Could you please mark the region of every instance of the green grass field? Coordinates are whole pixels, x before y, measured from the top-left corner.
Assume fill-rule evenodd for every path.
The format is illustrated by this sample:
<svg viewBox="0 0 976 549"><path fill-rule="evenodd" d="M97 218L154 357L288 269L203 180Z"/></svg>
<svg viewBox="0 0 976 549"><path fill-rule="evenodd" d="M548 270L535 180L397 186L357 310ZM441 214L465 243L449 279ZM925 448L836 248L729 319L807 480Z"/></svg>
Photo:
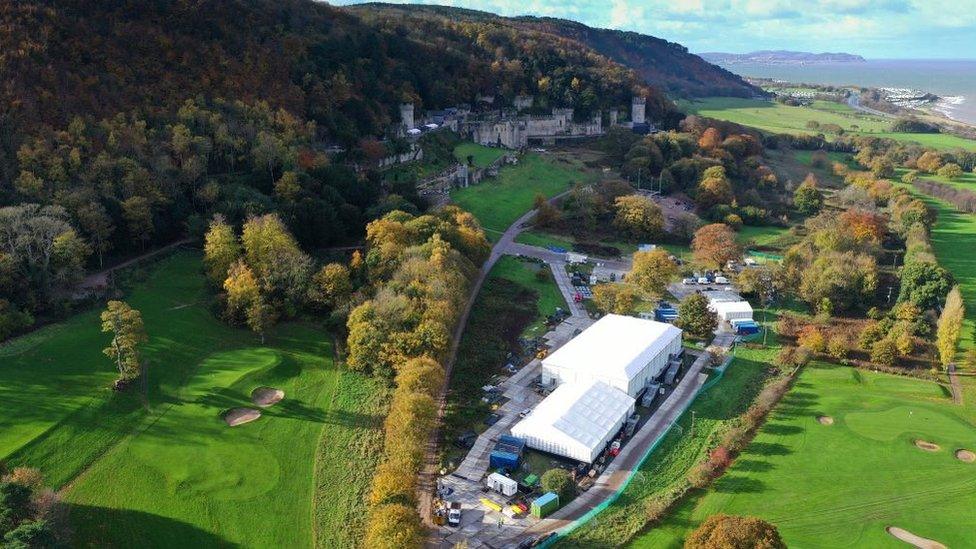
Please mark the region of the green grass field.
<svg viewBox="0 0 976 549"><path fill-rule="evenodd" d="M915 142L925 146L942 149L963 148L976 151L976 142L947 134L914 134L889 132L892 120L888 118L860 113L843 104L815 100L812 106L793 107L762 100L738 98L714 97L678 102L679 107L689 113L725 120L752 127L769 133L814 134L820 131L807 128L807 122L813 120L821 124L837 124L849 133L889 138L906 142Z"/></svg>
<svg viewBox="0 0 976 549"><path fill-rule="evenodd" d="M454 149L453 153L455 158L460 162L467 163L468 157L472 156L473 164L479 168L483 168L500 158L507 152L506 149L489 147L473 142L464 142L457 145Z"/></svg>
<svg viewBox="0 0 976 549"><path fill-rule="evenodd" d="M685 535L706 517L719 512L763 517L776 525L789 547L905 547L885 532L886 526L897 526L956 548L972 545L973 508L976 503L976 465L955 459L955 449L976 447L976 408L953 406L947 391L935 383L823 364L807 367L757 436L729 470L708 490L686 499L668 520L634 540L633 547L680 548ZM912 443L920 438L942 446L938 452L925 452ZM832 416L834 425L820 425L817 416Z"/></svg>
<svg viewBox="0 0 976 549"><path fill-rule="evenodd" d="M492 178L470 187L452 191L451 199L462 208L473 213L479 220L488 233L489 238L495 238L523 214L531 209L536 195L541 194L547 197L551 197L569 189L574 183L590 181L594 176L583 171L580 165L530 153L523 156L518 165L501 168L498 178Z"/></svg>
<svg viewBox="0 0 976 549"><path fill-rule="evenodd" d="M138 389L115 395L108 386L114 377L113 365L100 352L109 339L98 330L97 311L82 314L14 341L0 349L0 457L10 464L38 466L53 485L62 487L77 546L294 546L355 544L362 531L363 495L369 484L376 445L380 442L385 390L376 383L333 365L331 336L316 326L297 322L281 325L262 346L250 332L228 327L210 315L198 254L181 253L161 261L125 300L142 311L149 338L143 353L150 366L147 400ZM227 408L247 404L252 390L264 384L285 390L285 400L266 410L258 421L231 429L220 418Z"/></svg>
<svg viewBox="0 0 976 549"><path fill-rule="evenodd" d="M739 349L723 378L696 399L689 409L679 419L676 426L667 433L660 444L640 467L638 472L619 498L604 511L560 541L559 547L620 547L639 532L644 523L642 504L645 499L665 493L681 483L692 466L704 458L709 441L715 432L744 412L761 388L766 375L767 363L775 354L777 347L772 346L766 349Z"/></svg>
<svg viewBox="0 0 976 549"><path fill-rule="evenodd" d="M779 242L791 234L788 227L770 226L742 226L738 231L736 235L736 241L743 245L751 243L756 246L763 247L777 247Z"/></svg>
<svg viewBox="0 0 976 549"><path fill-rule="evenodd" d="M552 276L550 268L546 265L533 262L522 261L512 256L502 256L490 271L490 276L502 278L515 282L536 292L538 296L536 303L538 314L537 318L525 329L523 335L527 337L543 336L546 331L545 324L546 317L554 313L557 308L567 309L567 304L555 281ZM547 278L541 281L536 277L536 273L543 269L548 274Z"/></svg>

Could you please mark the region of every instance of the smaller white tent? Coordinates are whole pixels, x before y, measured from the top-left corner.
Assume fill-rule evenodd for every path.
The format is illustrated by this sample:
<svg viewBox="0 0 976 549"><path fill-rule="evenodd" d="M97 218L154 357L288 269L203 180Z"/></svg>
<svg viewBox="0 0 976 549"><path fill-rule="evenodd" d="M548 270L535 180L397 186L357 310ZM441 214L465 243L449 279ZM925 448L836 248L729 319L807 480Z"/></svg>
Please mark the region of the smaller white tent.
<svg viewBox="0 0 976 549"><path fill-rule="evenodd" d="M588 463L592 463L633 412L636 400L623 392L601 381L588 381L562 384L537 406L530 415L512 427L512 434L525 440L529 447Z"/></svg>
<svg viewBox="0 0 976 549"><path fill-rule="evenodd" d="M753 317L753 310L750 304L746 301L723 301L710 304L709 308L715 312L721 320L727 321L738 320L751 320Z"/></svg>

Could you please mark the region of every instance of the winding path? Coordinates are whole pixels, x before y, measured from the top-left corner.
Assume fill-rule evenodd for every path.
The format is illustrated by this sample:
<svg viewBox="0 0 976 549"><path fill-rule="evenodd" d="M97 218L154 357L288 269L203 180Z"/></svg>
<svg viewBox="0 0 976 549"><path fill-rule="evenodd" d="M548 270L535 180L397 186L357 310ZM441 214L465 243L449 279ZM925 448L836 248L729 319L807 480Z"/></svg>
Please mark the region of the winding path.
<svg viewBox="0 0 976 549"><path fill-rule="evenodd" d="M484 282L493 267L503 255L515 255L519 253L516 249L522 245L515 243L515 238L526 228L537 211L532 209L521 216L503 232L491 250L489 258L485 261L472 284L468 299L454 331L445 371L445 383L438 398L437 426L428 441L418 486L418 509L425 524L434 526L431 520L431 508L440 466L439 460L438 443L446 405L446 397L461 338L471 311ZM551 204L571 191L566 191L548 199Z"/></svg>

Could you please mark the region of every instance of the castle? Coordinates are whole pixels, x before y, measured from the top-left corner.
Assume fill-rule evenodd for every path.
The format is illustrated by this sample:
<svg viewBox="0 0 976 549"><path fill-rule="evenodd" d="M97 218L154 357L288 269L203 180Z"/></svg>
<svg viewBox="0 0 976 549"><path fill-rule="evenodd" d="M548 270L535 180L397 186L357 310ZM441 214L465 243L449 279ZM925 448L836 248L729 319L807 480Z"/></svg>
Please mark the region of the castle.
<svg viewBox="0 0 976 549"><path fill-rule="evenodd" d="M589 120L575 121L573 108L554 108L549 115L523 114L524 110L531 108L533 101L532 96L517 96L514 101L514 108L494 110L476 115L471 114L470 110L462 107L428 112L424 128L433 129L446 126L477 143L514 149L526 148L529 144L553 144L561 140L586 138L605 134L602 112L597 112ZM608 114L609 126L619 125L632 128L636 133L647 133L655 128L646 122L646 98L637 96L632 99L630 121L620 123L618 109L611 109ZM422 133L420 129L414 127L414 109L412 104L402 104L400 108L401 118L400 133L410 136Z"/></svg>

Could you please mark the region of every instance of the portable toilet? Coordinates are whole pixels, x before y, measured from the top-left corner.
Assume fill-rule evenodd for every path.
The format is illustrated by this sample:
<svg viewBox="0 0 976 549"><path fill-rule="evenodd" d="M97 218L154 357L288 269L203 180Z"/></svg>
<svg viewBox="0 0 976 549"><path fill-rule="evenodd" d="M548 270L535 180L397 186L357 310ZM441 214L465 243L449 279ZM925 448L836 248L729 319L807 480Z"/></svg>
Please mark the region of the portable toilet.
<svg viewBox="0 0 976 549"><path fill-rule="evenodd" d="M515 480L498 473L491 473L486 480L486 486L490 489L501 493L506 496L510 496L515 495L518 489L518 484Z"/></svg>
<svg viewBox="0 0 976 549"><path fill-rule="evenodd" d="M559 508L559 497L553 492L549 492L532 501L530 511L533 516L540 519L549 515Z"/></svg>

